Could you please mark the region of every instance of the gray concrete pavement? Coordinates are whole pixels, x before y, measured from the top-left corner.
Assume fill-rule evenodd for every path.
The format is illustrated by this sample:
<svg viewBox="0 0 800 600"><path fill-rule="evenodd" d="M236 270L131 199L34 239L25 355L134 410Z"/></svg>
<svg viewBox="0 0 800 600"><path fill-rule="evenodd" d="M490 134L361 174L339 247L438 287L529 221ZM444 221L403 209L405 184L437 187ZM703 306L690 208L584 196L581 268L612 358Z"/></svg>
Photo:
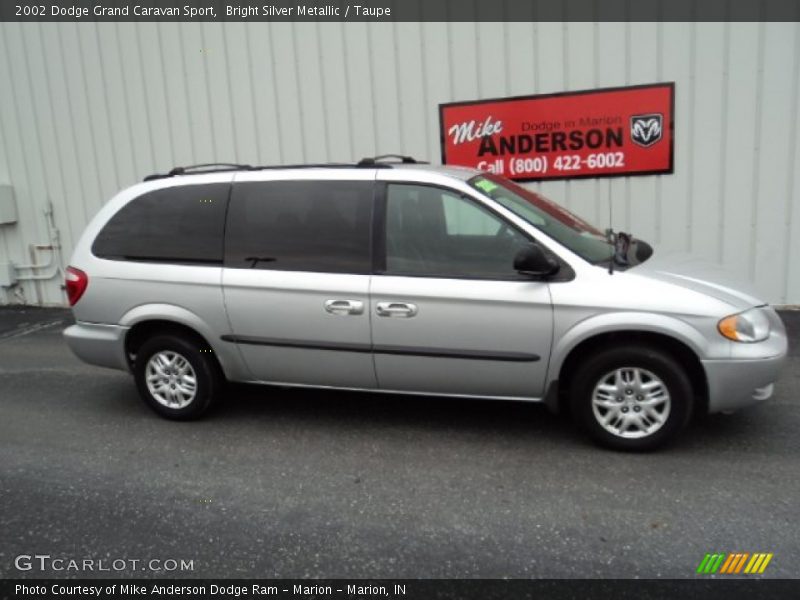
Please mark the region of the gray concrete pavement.
<svg viewBox="0 0 800 600"><path fill-rule="evenodd" d="M784 313L794 337L791 362L772 401L731 416L717 416L692 426L678 444L662 452L639 456L596 449L565 420L536 405L234 386L222 406L203 422L175 423L159 419L139 400L129 375L84 365L71 355L59 335L70 317L64 311L0 309L0 577L78 575L74 572L19 572L13 567L16 555L37 553L66 558L193 559L194 570L180 575L198 577L691 577L705 552L775 552L767 577L798 577L800 560L800 313ZM160 573L126 569L122 575L152 576Z"/></svg>

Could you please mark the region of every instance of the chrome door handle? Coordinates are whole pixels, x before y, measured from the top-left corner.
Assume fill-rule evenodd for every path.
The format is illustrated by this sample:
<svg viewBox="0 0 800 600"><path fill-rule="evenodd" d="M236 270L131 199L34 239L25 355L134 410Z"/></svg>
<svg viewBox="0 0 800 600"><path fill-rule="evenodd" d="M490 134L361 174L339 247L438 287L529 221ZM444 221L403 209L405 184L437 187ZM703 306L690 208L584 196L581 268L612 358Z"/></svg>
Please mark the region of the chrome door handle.
<svg viewBox="0 0 800 600"><path fill-rule="evenodd" d="M402 317L407 318L415 316L418 312L418 308L417 305L411 303L391 302L379 302L376 306L376 311L379 316L390 317Z"/></svg>
<svg viewBox="0 0 800 600"><path fill-rule="evenodd" d="M358 315L363 313L364 309L364 302L353 300L345 300L331 299L324 302L325 311L331 314L340 315Z"/></svg>

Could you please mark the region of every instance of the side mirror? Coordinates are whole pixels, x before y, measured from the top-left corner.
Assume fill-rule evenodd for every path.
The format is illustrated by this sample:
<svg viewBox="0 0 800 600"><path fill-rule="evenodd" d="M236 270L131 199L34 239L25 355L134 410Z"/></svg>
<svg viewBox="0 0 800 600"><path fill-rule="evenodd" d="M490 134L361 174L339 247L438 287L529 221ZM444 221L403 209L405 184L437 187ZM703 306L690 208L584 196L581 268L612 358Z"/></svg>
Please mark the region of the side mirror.
<svg viewBox="0 0 800 600"><path fill-rule="evenodd" d="M553 275L559 271L560 265L555 259L548 255L537 244L530 244L520 249L514 259L514 269L522 274L541 278Z"/></svg>

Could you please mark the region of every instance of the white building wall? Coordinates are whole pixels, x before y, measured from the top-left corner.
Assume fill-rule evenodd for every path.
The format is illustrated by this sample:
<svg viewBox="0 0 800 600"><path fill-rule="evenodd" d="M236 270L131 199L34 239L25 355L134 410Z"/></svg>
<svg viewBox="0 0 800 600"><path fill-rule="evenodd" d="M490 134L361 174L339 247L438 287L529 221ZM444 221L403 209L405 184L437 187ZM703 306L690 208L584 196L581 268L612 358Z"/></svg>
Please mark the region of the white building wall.
<svg viewBox="0 0 800 600"><path fill-rule="evenodd" d="M530 184L590 220L605 226L611 197L615 225L667 250L689 251L725 264L750 278L770 302L800 304L800 249L800 154L798 82L800 71L800 24L793 23L204 23L0 23L0 182L14 185L20 219L16 225L0 225L0 262L31 263L30 244L48 244L54 233L44 213L50 202L63 249L63 267L89 218L119 189L176 165L210 162L282 163L344 161L393 151L439 162L438 103L452 101L666 81L676 81L675 173L668 175ZM46 282L25 282L13 290L0 288L0 302L64 303L59 274Z"/></svg>

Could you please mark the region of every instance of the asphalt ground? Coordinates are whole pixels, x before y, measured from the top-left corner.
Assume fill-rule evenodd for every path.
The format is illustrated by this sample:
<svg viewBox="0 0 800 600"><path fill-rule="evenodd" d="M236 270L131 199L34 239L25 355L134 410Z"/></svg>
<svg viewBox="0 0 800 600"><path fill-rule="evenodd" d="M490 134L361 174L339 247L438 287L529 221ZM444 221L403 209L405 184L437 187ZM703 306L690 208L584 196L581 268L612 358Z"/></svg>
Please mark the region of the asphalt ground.
<svg viewBox="0 0 800 600"><path fill-rule="evenodd" d="M200 422L178 423L160 419L139 400L130 375L83 364L72 355L60 336L70 314L58 309L0 308L0 577L160 576L163 570L126 566L121 572L99 573L47 569L16 570L15 557L37 553L65 559L192 560L192 570L167 573L180 577L375 578L691 577L706 552L773 552L765 577L800 576L800 312L782 313L792 333L791 361L771 401L729 416L718 415L692 425L678 443L663 451L641 455L610 452L591 445L566 418L553 416L541 405L241 386L231 386L221 407Z"/></svg>

